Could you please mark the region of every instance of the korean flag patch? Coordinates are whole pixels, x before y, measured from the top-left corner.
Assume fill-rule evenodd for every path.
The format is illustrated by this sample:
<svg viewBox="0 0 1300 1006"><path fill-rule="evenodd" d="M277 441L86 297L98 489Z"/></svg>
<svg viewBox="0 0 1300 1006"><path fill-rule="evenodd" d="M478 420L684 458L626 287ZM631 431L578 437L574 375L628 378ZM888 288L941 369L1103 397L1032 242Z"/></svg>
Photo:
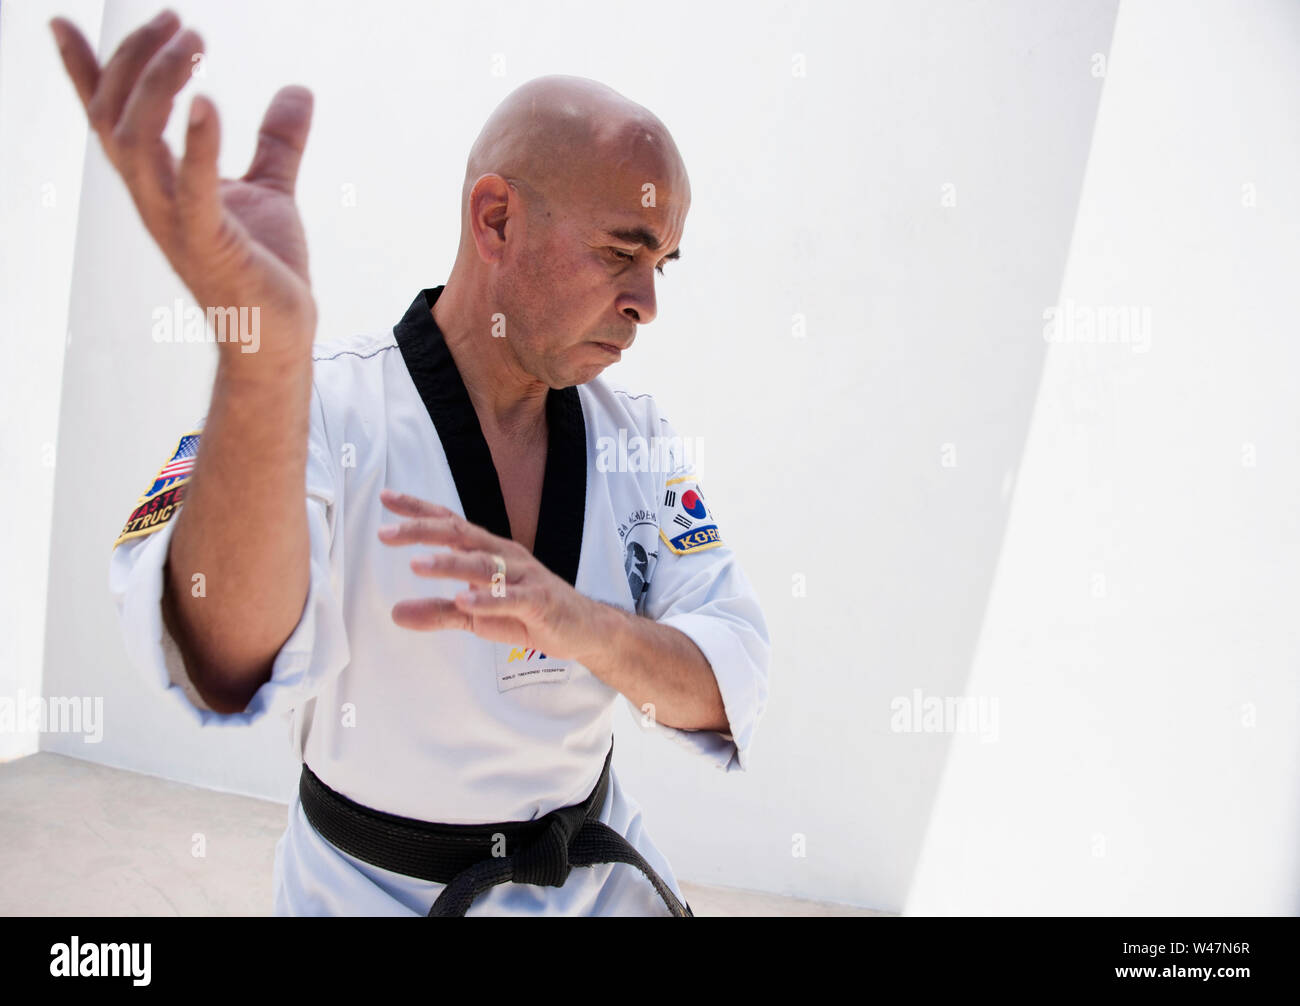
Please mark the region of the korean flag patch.
<svg viewBox="0 0 1300 1006"><path fill-rule="evenodd" d="M682 556L723 545L711 508L707 505L696 475L693 472L667 479L660 502L659 534L663 541L672 552Z"/></svg>

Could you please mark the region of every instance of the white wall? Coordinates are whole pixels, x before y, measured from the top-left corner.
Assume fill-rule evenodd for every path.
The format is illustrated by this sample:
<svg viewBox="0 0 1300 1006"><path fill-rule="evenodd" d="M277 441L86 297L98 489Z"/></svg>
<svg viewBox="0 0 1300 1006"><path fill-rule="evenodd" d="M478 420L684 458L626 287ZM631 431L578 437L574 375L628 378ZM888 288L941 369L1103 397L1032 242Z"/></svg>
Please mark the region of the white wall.
<svg viewBox="0 0 1300 1006"><path fill-rule="evenodd" d="M1186 915L1296 914L1300 909L1300 640L1295 611L1300 589L1300 398L1297 394L1300 243L1300 126L1294 110L1300 87L1300 8L1287 1L1189 7L1171 2L1122 4L1074 238L1059 298L1079 306L1136 305L1150 309L1150 342L1051 343L999 568L967 693L999 700L998 742L955 736L907 908L907 913ZM1016 330L1025 347L1044 338L1030 320Z"/></svg>
<svg viewBox="0 0 1300 1006"><path fill-rule="evenodd" d="M652 822L687 878L901 911L925 829L948 737L890 732L890 701L915 689L959 694L970 667L1045 348L1022 337L1058 290L1102 80L1090 75L1090 57L1108 47L1115 6L1035 3L989 5L936 3L787 6L785 18L743 18L733 41L706 31L708 53L691 48L675 67L713 82L720 104L703 119L688 106L664 119L688 139L694 198L680 270L663 281L661 317L627 360L689 430L707 436L707 487L745 551L765 600L776 645L770 706L757 738L751 779L718 779L656 755L635 782ZM808 77L789 79L792 52L807 54ZM807 337L791 336L795 314L806 316ZM944 444L954 444L956 467L942 466ZM956 206L940 204L946 183L955 185ZM793 597L795 575L805 577L806 597Z"/></svg>
<svg viewBox="0 0 1300 1006"><path fill-rule="evenodd" d="M1026 336L1058 291L1101 82L1089 73L1089 58L1109 45L1114 3L1023 2L1000 4L667 4L656 7L512 3L500 7L231 3L174 5L206 38L209 57L202 87L222 113L224 174L243 173L265 103L280 84L300 81L316 92L316 118L299 182L324 335L394 323L419 287L444 282L458 241L458 198L467 148L493 106L522 80L553 71L595 76L650 107L672 128L692 176L693 202L680 261L659 284L660 317L611 377L655 394L683 435L705 437L708 490L764 599L776 644L770 704L747 776L723 776L624 719L619 731L619 772L646 809L648 826L683 878L901 909L928 818L948 738L890 732L889 701L918 687L958 693L970 666L1045 346ZM296 778L283 729L197 732L165 714L127 666L105 581L108 550L134 500L180 431L206 410L212 346L157 346L148 337L151 310L186 294L150 241L96 141L88 151L70 323L73 333L64 378L49 598L44 689L51 695L103 695L108 723L100 745L47 734L43 748L220 788L287 799ZM157 8L123 0L107 10L101 53ZM792 835L806 836L807 856L792 856ZM954 444L956 467L942 465L944 444ZM956 205L943 206L944 184L955 185ZM182 114L168 132L179 151Z"/></svg>
<svg viewBox="0 0 1300 1006"><path fill-rule="evenodd" d="M0 521L4 529L4 575L0 577L0 611L5 612L0 641L0 695L17 703L40 696L55 473L59 458L58 430L60 390L67 335L69 289L87 131L76 93L55 76L64 72L46 22L57 12L73 17L96 36L102 2L75 1L0 3L0 222L0 351L6 364L0 370ZM38 750L38 733L15 721L15 729L0 729L0 763Z"/></svg>

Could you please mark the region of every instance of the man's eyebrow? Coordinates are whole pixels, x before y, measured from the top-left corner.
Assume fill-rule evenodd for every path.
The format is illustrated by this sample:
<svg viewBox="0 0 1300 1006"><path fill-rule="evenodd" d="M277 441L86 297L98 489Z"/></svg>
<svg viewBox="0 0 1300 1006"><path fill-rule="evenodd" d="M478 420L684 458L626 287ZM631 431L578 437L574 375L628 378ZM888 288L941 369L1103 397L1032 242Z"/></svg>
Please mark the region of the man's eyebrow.
<svg viewBox="0 0 1300 1006"><path fill-rule="evenodd" d="M644 245L652 251L658 251L660 244L658 240L648 229L640 227L630 228L608 229L604 232L610 236L627 243ZM676 260L681 258L680 247L664 257L667 260Z"/></svg>

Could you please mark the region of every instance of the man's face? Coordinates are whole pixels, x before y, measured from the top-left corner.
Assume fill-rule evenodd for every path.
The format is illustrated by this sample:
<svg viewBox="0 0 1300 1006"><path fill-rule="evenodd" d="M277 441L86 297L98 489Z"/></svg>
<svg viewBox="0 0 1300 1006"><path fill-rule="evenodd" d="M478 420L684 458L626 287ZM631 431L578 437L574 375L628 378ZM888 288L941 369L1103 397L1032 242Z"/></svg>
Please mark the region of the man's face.
<svg viewBox="0 0 1300 1006"><path fill-rule="evenodd" d="M655 279L675 259L689 205L689 188L684 179L646 177L626 170L577 192L571 199L555 199L524 214L522 252L508 257L500 277L509 343L524 370L553 387L565 387L593 380L631 345L639 325L649 324L656 317ZM642 206L642 185L653 184L654 206Z"/></svg>

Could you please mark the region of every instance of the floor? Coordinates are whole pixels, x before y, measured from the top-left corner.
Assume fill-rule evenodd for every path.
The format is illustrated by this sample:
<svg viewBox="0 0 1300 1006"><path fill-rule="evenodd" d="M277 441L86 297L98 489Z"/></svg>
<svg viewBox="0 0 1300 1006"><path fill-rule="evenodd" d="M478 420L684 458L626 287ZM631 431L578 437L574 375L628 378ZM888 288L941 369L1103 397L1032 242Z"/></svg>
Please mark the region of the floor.
<svg viewBox="0 0 1300 1006"><path fill-rule="evenodd" d="M270 915L274 848L287 822L284 804L212 791L47 752L0 764L0 915L85 916ZM890 913L749 891L682 882L683 892L697 916L886 916Z"/></svg>

